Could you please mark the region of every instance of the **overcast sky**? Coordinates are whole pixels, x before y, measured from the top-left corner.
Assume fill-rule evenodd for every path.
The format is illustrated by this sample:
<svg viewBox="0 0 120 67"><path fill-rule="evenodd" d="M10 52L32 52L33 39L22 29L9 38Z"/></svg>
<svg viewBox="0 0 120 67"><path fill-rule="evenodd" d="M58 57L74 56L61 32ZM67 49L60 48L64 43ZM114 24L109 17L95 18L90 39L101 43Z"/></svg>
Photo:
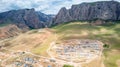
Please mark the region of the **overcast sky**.
<svg viewBox="0 0 120 67"><path fill-rule="evenodd" d="M79 4L83 2L89 2L102 1L103 0L99 0L0 0L0 12L2 12L6 11L19 9L30 8L35 8L36 11L40 11L47 14L56 14L59 10L59 9L63 7L70 8L71 6L71 5L75 4ZM109 0L104 0L103 1L111 1ZM120 0L116 0L116 1L120 1Z"/></svg>

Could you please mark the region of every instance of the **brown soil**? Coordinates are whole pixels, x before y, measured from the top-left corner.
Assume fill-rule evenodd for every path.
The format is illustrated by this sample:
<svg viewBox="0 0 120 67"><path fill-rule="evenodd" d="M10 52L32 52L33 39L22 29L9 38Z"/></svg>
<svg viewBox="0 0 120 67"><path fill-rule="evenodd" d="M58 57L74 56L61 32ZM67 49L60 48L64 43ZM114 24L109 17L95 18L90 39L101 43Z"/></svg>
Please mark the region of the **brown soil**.
<svg viewBox="0 0 120 67"><path fill-rule="evenodd" d="M0 28L0 39L2 39L12 37L17 35L23 32L21 29L20 29L15 25L10 24L10 25L3 27Z"/></svg>

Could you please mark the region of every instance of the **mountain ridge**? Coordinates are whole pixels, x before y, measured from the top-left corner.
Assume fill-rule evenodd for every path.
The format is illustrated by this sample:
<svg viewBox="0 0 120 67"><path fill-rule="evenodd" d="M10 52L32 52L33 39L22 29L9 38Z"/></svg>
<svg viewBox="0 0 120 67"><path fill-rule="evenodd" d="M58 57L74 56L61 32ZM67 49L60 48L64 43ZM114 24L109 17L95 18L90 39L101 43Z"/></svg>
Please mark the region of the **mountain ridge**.
<svg viewBox="0 0 120 67"><path fill-rule="evenodd" d="M21 29L21 30L26 31L30 29L37 29L41 28L52 27L52 26L68 22L75 21L88 21L93 22L92 25L100 25L107 22L104 21L119 21L120 19L120 3L116 1L97 1L99 2L83 3L76 5L72 5L70 9L66 9L65 7L61 8L57 15L48 15L41 12L36 12L34 8L30 9L25 9L13 10L5 12L0 13L0 24L3 25L10 25L8 24L17 25L15 26Z"/></svg>
<svg viewBox="0 0 120 67"><path fill-rule="evenodd" d="M54 23L52 24L56 24L54 25L66 22L75 21L79 21L77 20L82 21L89 21L97 19L108 20L114 21L119 20L120 20L120 3L116 1L100 1L96 2L88 3L83 3L76 5L71 5L73 6L69 9L64 8L66 7L61 8L60 10L54 19Z"/></svg>
<svg viewBox="0 0 120 67"><path fill-rule="evenodd" d="M31 8L33 9L27 9L13 10L1 13L0 14L0 22L1 24L8 23L15 24L20 28L26 27L34 29L41 28L45 27L45 25L48 26L49 24L48 20L51 20L51 17L44 14L40 12L36 12L35 9ZM47 21L42 21L45 19ZM45 16L47 17L44 17ZM43 18L40 18L41 17Z"/></svg>
<svg viewBox="0 0 120 67"><path fill-rule="evenodd" d="M35 11L35 9L34 8L30 9L26 9L14 10L9 11L0 13L0 23L2 24L7 23L11 23L16 24L19 28L23 28L23 29L25 28L36 29L40 28L51 27L51 26L67 22L76 21L91 21L99 19L100 20L104 20L119 21L120 19L120 3L116 1L98 1L96 2L92 2L88 3L87 1L87 3L85 2L80 4L74 5L72 5L70 9L66 9L65 7L61 8L57 15L48 15L41 12Z"/></svg>

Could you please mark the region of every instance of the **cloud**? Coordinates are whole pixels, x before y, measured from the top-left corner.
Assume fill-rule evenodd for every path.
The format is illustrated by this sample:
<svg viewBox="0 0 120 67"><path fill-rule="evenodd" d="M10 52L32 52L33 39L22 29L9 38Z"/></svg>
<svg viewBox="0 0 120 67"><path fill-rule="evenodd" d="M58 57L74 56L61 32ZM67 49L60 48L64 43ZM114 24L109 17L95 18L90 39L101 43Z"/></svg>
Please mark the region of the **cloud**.
<svg viewBox="0 0 120 67"><path fill-rule="evenodd" d="M35 8L36 11L40 11L44 13L51 14L56 14L60 9L60 8L64 7L69 8L74 4L78 4L82 2L90 2L99 1L97 0L0 0L0 12L2 12L12 10L18 9L31 8Z"/></svg>

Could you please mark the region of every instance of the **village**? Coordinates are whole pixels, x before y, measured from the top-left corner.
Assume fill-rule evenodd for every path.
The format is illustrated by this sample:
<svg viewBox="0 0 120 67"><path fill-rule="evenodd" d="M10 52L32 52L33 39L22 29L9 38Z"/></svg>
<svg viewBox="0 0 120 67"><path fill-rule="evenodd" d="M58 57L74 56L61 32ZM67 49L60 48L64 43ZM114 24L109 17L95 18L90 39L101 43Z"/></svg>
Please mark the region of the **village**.
<svg viewBox="0 0 120 67"><path fill-rule="evenodd" d="M54 49L57 55L53 57L65 60L70 62L71 60L71 62L84 63L90 61L92 57L93 58L99 56L101 56L102 52L103 47L102 49L103 43L97 40L78 40L74 39L76 40L68 40L61 44L55 45L54 46L52 49L53 51Z"/></svg>
<svg viewBox="0 0 120 67"><path fill-rule="evenodd" d="M48 55L50 55L50 57L46 57L39 55L34 54L28 51L13 51L8 49L2 48L1 47L1 51L3 50L8 53L6 54L1 52L0 55L1 55L0 59L0 63L2 67L63 67L63 65L68 64L73 65L75 67L82 67L81 64L84 63L89 63L93 59L99 56L101 56L103 48L102 49L103 43L97 40L91 40L85 39L87 40L81 39L82 40L75 39L71 39L73 40L67 40L62 43L58 44L54 43L54 42L50 44L50 46L48 50L47 51Z"/></svg>
<svg viewBox="0 0 120 67"><path fill-rule="evenodd" d="M46 57L41 56L30 53L32 52L22 51L17 51L11 54L9 54L6 56L6 54L2 55L1 57L0 59L2 60L0 62L1 63L0 66L1 67L56 67L55 63L53 63L55 62L50 59ZM6 57L4 59L1 59L1 58Z"/></svg>

